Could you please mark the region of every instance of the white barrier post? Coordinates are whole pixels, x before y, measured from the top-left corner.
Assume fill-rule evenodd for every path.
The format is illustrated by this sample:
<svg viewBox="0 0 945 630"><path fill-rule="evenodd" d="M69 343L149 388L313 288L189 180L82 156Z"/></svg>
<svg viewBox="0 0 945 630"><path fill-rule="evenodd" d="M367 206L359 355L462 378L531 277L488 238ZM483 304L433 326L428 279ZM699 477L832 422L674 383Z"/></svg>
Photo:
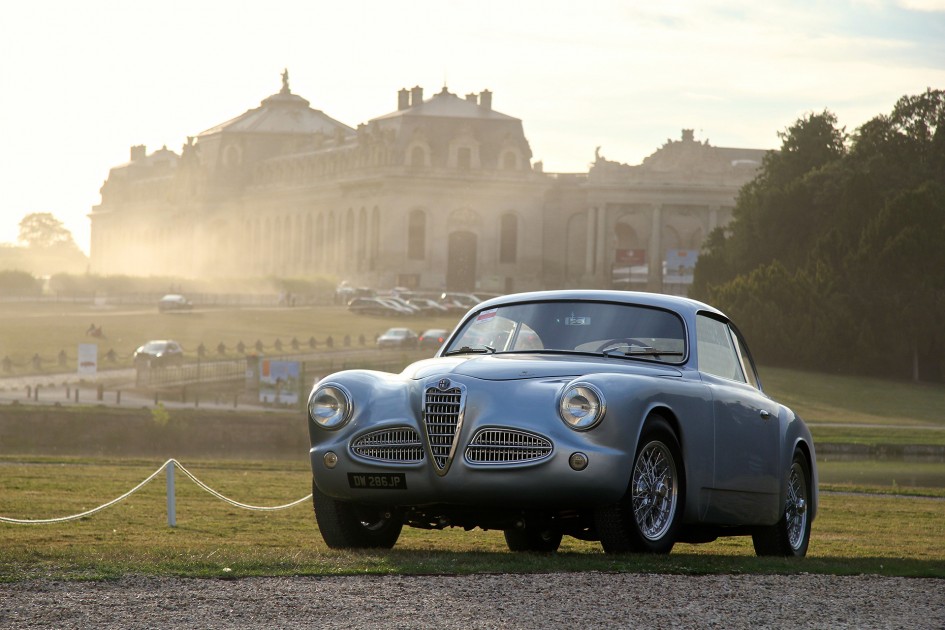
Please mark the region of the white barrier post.
<svg viewBox="0 0 945 630"><path fill-rule="evenodd" d="M174 461L168 461L166 469L167 493L167 517L169 527L176 527L176 514L175 491L175 483L174 479L175 465Z"/></svg>

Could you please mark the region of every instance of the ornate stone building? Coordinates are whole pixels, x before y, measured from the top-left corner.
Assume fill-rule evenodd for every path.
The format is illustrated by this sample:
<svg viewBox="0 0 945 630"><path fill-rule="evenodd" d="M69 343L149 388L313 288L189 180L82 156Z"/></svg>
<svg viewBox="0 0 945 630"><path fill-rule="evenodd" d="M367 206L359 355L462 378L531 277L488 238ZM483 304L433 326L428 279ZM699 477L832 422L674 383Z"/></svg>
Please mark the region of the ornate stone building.
<svg viewBox="0 0 945 630"><path fill-rule="evenodd" d="M94 273L224 277L329 275L355 284L384 288L396 286L499 292L566 287L628 287L685 292L688 269L709 230L728 221L737 191L755 175L764 151L718 148L696 140L688 129L636 166L615 163L598 155L587 174L548 174L531 161L532 154L520 120L493 110L491 91L459 97L445 89L425 100L420 86L397 93L397 110L352 128L311 107L309 101L291 92L286 72L281 90L240 116L188 139L179 155L165 147L148 155L144 146L132 147L130 162L112 168L102 188L102 203L92 209L91 267Z"/></svg>

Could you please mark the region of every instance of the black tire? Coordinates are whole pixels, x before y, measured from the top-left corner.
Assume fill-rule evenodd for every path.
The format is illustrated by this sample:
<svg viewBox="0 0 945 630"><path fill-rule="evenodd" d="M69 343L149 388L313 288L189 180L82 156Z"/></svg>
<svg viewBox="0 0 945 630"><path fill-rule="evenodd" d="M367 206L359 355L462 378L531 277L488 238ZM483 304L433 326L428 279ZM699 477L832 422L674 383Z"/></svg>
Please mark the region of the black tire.
<svg viewBox="0 0 945 630"><path fill-rule="evenodd" d="M562 533L552 528L533 528L527 527L523 529L514 528L504 530L505 540L510 551L517 552L534 552L549 553L557 551L562 540Z"/></svg>
<svg viewBox="0 0 945 630"><path fill-rule="evenodd" d="M325 542L330 548L339 549L364 548L392 548L398 539L403 526L402 518L397 510L390 508L357 504L338 501L326 495L319 490L313 481L313 506L316 520L321 534Z"/></svg>
<svg viewBox="0 0 945 630"><path fill-rule="evenodd" d="M641 435L631 474L630 484L624 496L617 504L598 509L595 513L595 525L605 553L626 553L630 552L660 554L668 554L674 546L679 530L683 513L685 484L681 453L678 440L670 425L661 416L653 415L648 420Z"/></svg>
<svg viewBox="0 0 945 630"><path fill-rule="evenodd" d="M770 526L756 528L752 535L753 544L756 554L761 556L805 557L810 541L811 521L809 511L809 502L812 494L810 468L806 458L800 451L795 451L791 467L787 472L787 497L782 516L776 524Z"/></svg>

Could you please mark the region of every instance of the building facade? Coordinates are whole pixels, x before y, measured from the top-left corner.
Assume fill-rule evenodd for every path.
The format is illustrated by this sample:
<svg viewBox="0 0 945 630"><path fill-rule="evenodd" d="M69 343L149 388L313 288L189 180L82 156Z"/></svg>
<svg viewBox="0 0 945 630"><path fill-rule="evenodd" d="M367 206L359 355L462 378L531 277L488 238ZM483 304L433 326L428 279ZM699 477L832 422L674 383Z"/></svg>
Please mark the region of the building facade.
<svg viewBox="0 0 945 630"><path fill-rule="evenodd" d="M632 166L607 160L598 153L587 174L551 174L535 163L520 120L494 110L489 90L460 97L444 89L425 100L421 87L399 90L396 110L352 128L311 107L307 100L291 92L286 72L280 91L238 117L187 139L180 153L163 148L149 154L144 146L132 146L130 162L112 168L101 190L102 200L91 212L91 268L94 273L196 277L325 276L382 289L397 286L464 291L502 292L567 287L627 287L684 293L697 252L710 230L729 221L738 190L754 177L765 151L719 148L695 140L691 130L684 130L680 140L668 142L640 164Z"/></svg>

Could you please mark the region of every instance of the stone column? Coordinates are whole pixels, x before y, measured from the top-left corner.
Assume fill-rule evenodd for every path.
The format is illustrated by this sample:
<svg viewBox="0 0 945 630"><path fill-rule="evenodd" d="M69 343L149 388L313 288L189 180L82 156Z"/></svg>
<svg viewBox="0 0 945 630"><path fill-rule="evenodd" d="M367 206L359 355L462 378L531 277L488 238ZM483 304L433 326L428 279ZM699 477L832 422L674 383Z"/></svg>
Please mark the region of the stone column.
<svg viewBox="0 0 945 630"><path fill-rule="evenodd" d="M585 276L589 278L593 277L595 271L594 267L596 223L596 208L591 207L587 209L586 224Z"/></svg>
<svg viewBox="0 0 945 630"><path fill-rule="evenodd" d="M649 291L658 293L662 291L663 284L662 265L662 206L659 204L654 204L652 208L651 219L651 232L647 255L648 261L648 289Z"/></svg>
<svg viewBox="0 0 945 630"><path fill-rule="evenodd" d="M606 204L597 208L596 266L595 282L596 288L604 288L610 286L610 266L606 264L606 259L608 250L606 233L607 231L607 211Z"/></svg>
<svg viewBox="0 0 945 630"><path fill-rule="evenodd" d="M708 228L706 234L706 236L714 230L718 225L718 218L720 206L716 205L713 205L708 208L709 212L708 217Z"/></svg>

